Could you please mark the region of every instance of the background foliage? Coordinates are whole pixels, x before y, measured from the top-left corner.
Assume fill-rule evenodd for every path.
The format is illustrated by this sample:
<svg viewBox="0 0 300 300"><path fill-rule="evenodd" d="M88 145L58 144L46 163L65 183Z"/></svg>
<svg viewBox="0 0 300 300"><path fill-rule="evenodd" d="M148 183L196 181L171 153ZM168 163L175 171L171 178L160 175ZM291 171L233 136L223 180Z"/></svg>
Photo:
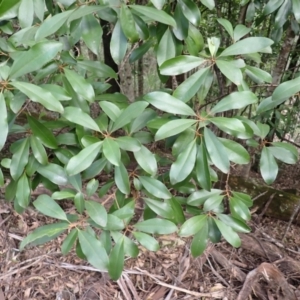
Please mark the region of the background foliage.
<svg viewBox="0 0 300 300"><path fill-rule="evenodd" d="M293 165L298 159L298 150L290 144L283 142L287 133L293 134L297 130L300 83L299 70L299 34L300 6L298 0L262 1L231 1L222 4L212 0L140 1L101 0L97 1L1 0L0 5L0 64L0 144L1 154L0 185L7 183L5 194L6 201L12 201L17 212L22 213L31 202L31 192L41 185L50 192L37 197L31 204L41 213L56 220L52 223L36 229L23 240L19 248L44 243L63 233L68 233L61 247L62 254L66 254L75 246L77 255L116 279L121 275L125 256L137 257L139 244L152 251L159 250L156 234L171 234L175 232L184 237L192 236L191 251L194 256L201 255L209 242L218 243L222 236L234 247L240 247L238 232L249 232L251 197L231 189L227 182L231 171L237 165L251 166L251 157L253 153L259 156L259 168L265 183L270 184L276 179L278 171L277 160ZM161 83L148 92L150 86L145 86L147 64L153 69L153 55L157 63L157 79ZM74 207L72 213L66 213L60 200L71 202Z"/></svg>

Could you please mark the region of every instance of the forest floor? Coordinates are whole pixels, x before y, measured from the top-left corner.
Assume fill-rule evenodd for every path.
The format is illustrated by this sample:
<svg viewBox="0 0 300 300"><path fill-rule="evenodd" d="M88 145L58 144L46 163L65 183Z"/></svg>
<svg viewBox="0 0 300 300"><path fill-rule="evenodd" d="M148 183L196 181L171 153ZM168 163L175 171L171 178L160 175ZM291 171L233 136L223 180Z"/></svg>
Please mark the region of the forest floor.
<svg viewBox="0 0 300 300"><path fill-rule="evenodd" d="M10 204L0 201L0 300L21 300L25 299L36 300L48 299L53 300L108 300L112 299L129 300L223 299L234 300L259 299L268 300L278 299L287 300L300 300L300 226L291 225L284 240L282 238L289 223L253 213L252 220L249 224L252 229L251 234L241 236L242 246L236 250L223 241L216 245L209 245L204 254L196 259L192 257L189 250L191 239L182 239L175 235L158 237L162 249L154 253L147 251L141 247L139 256L135 259L126 260L124 273L118 281L111 281L106 273L101 273L77 257L74 251L65 256L60 253L60 246L63 241L64 235L42 246L26 249L20 253L18 249L20 241L26 236L28 232L42 225L50 223L50 219L39 214L29 207L23 215L15 213ZM274 186L281 189L299 189L300 163L296 166L286 166Z"/></svg>

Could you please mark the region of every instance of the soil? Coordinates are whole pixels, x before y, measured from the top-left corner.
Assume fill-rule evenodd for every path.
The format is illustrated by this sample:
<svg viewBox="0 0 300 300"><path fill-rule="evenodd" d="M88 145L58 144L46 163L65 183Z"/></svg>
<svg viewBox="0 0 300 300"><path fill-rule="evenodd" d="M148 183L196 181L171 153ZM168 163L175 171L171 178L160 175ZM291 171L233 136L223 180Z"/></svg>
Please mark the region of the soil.
<svg viewBox="0 0 300 300"><path fill-rule="evenodd" d="M223 241L216 245L210 244L204 254L197 258L193 258L189 251L191 240L180 238L176 235L158 237L162 249L154 253L140 247L139 258L126 260L125 271L118 281L111 281L106 273L100 273L86 262L78 258L74 251L65 256L60 253L60 247L64 237L62 236L41 246L29 248L21 252L18 249L20 241L32 230L42 225L51 223L51 219L39 214L30 207L21 215L17 214L9 203L0 200L0 300L21 300L25 299L38 300L46 299L57 300L107 300L111 299L140 300L213 299L230 299L234 300L259 299L271 300L276 299L289 300L300 299L300 226L291 224L284 240L282 238L289 223L264 216L254 215L250 224L252 231L250 235L241 235L242 247L235 249ZM296 166L283 166L278 180L274 183L275 188L299 190L300 163ZM249 176L259 177L254 171Z"/></svg>

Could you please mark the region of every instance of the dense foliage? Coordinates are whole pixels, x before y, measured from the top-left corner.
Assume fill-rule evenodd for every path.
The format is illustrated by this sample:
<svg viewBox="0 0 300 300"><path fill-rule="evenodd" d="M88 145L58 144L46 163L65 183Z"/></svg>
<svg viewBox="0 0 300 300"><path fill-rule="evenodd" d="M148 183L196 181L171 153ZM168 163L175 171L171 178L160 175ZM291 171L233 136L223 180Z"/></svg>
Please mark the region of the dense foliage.
<svg viewBox="0 0 300 300"><path fill-rule="evenodd" d="M260 155L259 168L264 181L270 185L276 178L278 170L277 160L293 165L298 159L297 149L289 144L268 139L270 132L281 134L273 120L282 119L281 106L300 92L300 78L296 72L274 83L274 78L265 70L276 64L276 56L271 55L273 47L278 53L288 37L288 30L292 27L293 38L299 33L300 7L298 0L266 1L232 1L231 14L228 6L216 7L214 0L141 1L101 0L97 1L53 0L1 0L0 5L0 50L0 144L1 154L0 185L8 184L5 188L5 199L13 202L15 210L20 214L31 204L31 192L41 184L51 193L38 196L32 203L40 213L58 220L33 231L22 241L20 248L44 243L68 232L60 250L66 255L75 244L78 256L89 261L96 268L107 272L116 280L122 272L125 256L137 257L139 244L152 251L159 250L156 234L171 234L176 232L183 237L193 236L191 251L194 256L201 255L209 242L218 243L222 236L234 247L240 247L238 232L249 232L250 209L252 201L249 195L232 190L228 184L231 168L236 165L246 165L250 163L249 149ZM131 100L124 93L111 90L114 83L119 81L119 75L113 67L104 63L103 58L105 39L110 39L109 49L112 60L121 70L126 62L135 63L153 48L157 61L159 78L166 86ZM66 213L60 204L61 199L74 204L73 213ZM137 206L144 208L138 221L135 217ZM268 35L263 29L262 22L274 29ZM256 93L253 86L264 87L263 93ZM223 186L220 180L222 173L226 174ZM272 63L262 63L262 57Z"/></svg>

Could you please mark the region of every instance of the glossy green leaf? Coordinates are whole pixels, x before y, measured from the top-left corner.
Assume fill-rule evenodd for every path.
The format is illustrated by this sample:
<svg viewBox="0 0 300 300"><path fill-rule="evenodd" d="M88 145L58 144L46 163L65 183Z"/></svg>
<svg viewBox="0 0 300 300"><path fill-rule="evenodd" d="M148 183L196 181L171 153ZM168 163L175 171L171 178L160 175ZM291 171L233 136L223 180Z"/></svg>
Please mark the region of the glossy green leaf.
<svg viewBox="0 0 300 300"><path fill-rule="evenodd" d="M126 151L130 151L135 152L140 150L141 148L141 143L136 139L129 136L122 136L115 139L115 140L121 149L125 150Z"/></svg>
<svg viewBox="0 0 300 300"><path fill-rule="evenodd" d="M131 122L131 120L135 118L141 114L149 104L147 102L143 101L139 101L131 104L120 113L113 126L111 132L115 131L123 127L129 123Z"/></svg>
<svg viewBox="0 0 300 300"><path fill-rule="evenodd" d="M34 12L33 0L21 0L20 7L19 5L18 18L19 22L22 28L30 27L31 26L33 22Z"/></svg>
<svg viewBox="0 0 300 300"><path fill-rule="evenodd" d="M238 192L234 192L232 191L233 196L241 201L248 207L251 207L253 204L253 202L250 196L247 194L242 193Z"/></svg>
<svg viewBox="0 0 300 300"><path fill-rule="evenodd" d="M267 82L268 83L272 83L272 77L269 73L265 71L255 67L247 66L245 71L247 75L257 83Z"/></svg>
<svg viewBox="0 0 300 300"><path fill-rule="evenodd" d="M93 102L95 97L94 89L93 88L91 84L86 81L83 77L79 75L75 72L66 68L64 68L64 73L69 82L76 93L77 93L85 99L89 101L89 102Z"/></svg>
<svg viewBox="0 0 300 300"><path fill-rule="evenodd" d="M227 19L222 18L218 18L217 20L219 24L221 24L230 36L233 40L234 38L234 33L232 25Z"/></svg>
<svg viewBox="0 0 300 300"><path fill-rule="evenodd" d="M295 156L293 152L290 151L285 148L281 147L277 147L271 146L272 147L268 147L268 149L272 154L275 158L288 164L296 164L298 160L298 157Z"/></svg>
<svg viewBox="0 0 300 300"><path fill-rule="evenodd" d="M272 45L274 43L271 39L263 37L249 37L239 41L232 45L226 48L220 55L221 56L226 56L239 55L251 53L259 52L263 50L267 47Z"/></svg>
<svg viewBox="0 0 300 300"><path fill-rule="evenodd" d="M56 139L52 132L44 125L36 119L28 115L27 116L27 120L31 130L34 136L35 137L41 141L45 146L52 149L56 149L58 146Z"/></svg>
<svg viewBox="0 0 300 300"><path fill-rule="evenodd" d="M176 28L173 28L173 32L177 39L179 40L183 40L187 38L188 37L189 23L188 19L185 17L180 6L181 5L176 5L175 11L173 16L176 22ZM193 55L195 54L189 53Z"/></svg>
<svg viewBox="0 0 300 300"><path fill-rule="evenodd" d="M203 204L207 199L211 197L220 195L222 192L222 190L216 189L211 189L211 191L208 191L203 189L203 190L196 191L191 194L188 198L186 203L192 206L198 206L203 205Z"/></svg>
<svg viewBox="0 0 300 300"><path fill-rule="evenodd" d="M61 113L65 112L64 111L64 109L60 102L54 97L52 93L45 89L33 84L25 82L15 81L16 82L11 82L11 86L12 85L30 98L32 101L37 102L43 105L43 106L49 110Z"/></svg>
<svg viewBox="0 0 300 300"><path fill-rule="evenodd" d="M172 185L182 181L187 178L187 176L191 173L194 168L196 160L197 149L196 140L194 140L188 145L186 145L186 149L182 152L180 153L175 162L171 165L170 174L170 181Z"/></svg>
<svg viewBox="0 0 300 300"><path fill-rule="evenodd" d="M193 126L196 122L196 120L190 119L175 119L177 120L172 120L165 124L161 126L155 135L155 141L161 140L171 136L173 136L180 133Z"/></svg>
<svg viewBox="0 0 300 300"><path fill-rule="evenodd" d="M145 233L139 232L133 232L133 236L136 238L139 243L147 249L151 251L156 251L160 249L159 244L156 239L149 235Z"/></svg>
<svg viewBox="0 0 300 300"><path fill-rule="evenodd" d="M136 160L139 165L143 170L152 175L155 175L157 172L157 163L154 154L150 151L146 147L142 145L140 150L133 153Z"/></svg>
<svg viewBox="0 0 300 300"><path fill-rule="evenodd" d="M0 20L6 20L12 18L13 18L17 15L16 11L13 11L14 7L15 9L18 3L19 5L20 0L2 0L0 4Z"/></svg>
<svg viewBox="0 0 300 300"><path fill-rule="evenodd" d="M160 66L166 61L176 56L176 44L172 33L170 29L168 28L167 28L158 45L156 51L156 56L158 65Z"/></svg>
<svg viewBox="0 0 300 300"><path fill-rule="evenodd" d="M66 90L62 87L58 85L50 84L43 84L39 86L47 90L52 93L53 96L55 96L55 98L61 101L65 100L66 101L70 100L72 99Z"/></svg>
<svg viewBox="0 0 300 300"><path fill-rule="evenodd" d="M107 271L108 266L109 262L108 256L105 249L100 241L95 237L89 233L85 231L80 230L78 233L79 240L82 251L87 258L88 262L96 268L100 270L101 271Z"/></svg>
<svg viewBox="0 0 300 300"><path fill-rule="evenodd" d="M263 10L263 14L266 15L270 14L275 11L281 6L284 1L285 0L272 0L274 1L269 1L266 5Z"/></svg>
<svg viewBox="0 0 300 300"><path fill-rule="evenodd" d="M160 181L156 179L149 177L143 176L139 176L139 179L142 184L147 191L154 196L158 198L165 199L169 199L173 196L171 194L165 185Z"/></svg>
<svg viewBox="0 0 300 300"><path fill-rule="evenodd" d="M24 172L19 179L17 185L16 193L16 197L15 201L17 201L18 205L24 208L27 208L29 204L30 200L30 195L31 189L30 191L29 181L26 174Z"/></svg>
<svg viewBox="0 0 300 300"><path fill-rule="evenodd" d="M215 58L217 53L220 46L221 41L220 38L216 37L210 37L212 38L207 38L207 42L210 54L212 58Z"/></svg>
<svg viewBox="0 0 300 300"><path fill-rule="evenodd" d="M26 237L23 240L20 245L20 252L24 249L26 245L33 243L37 245L38 244L42 244L38 241L45 237L46 237L50 238L46 241L49 241L53 239L66 230L69 226L67 222L59 222L61 223L57 223L41 226L36 229Z"/></svg>
<svg viewBox="0 0 300 300"><path fill-rule="evenodd" d="M286 150L292 154L293 156L293 160L298 161L299 155L298 151L296 147L288 143L284 142L272 142L272 146L282 148Z"/></svg>
<svg viewBox="0 0 300 300"><path fill-rule="evenodd" d="M171 206L165 202L162 202L157 200L153 200L149 198L143 198L143 199L150 209L158 215L164 218L168 219L172 219L174 214L173 210Z"/></svg>
<svg viewBox="0 0 300 300"><path fill-rule="evenodd" d="M199 216L195 216L188 219L181 227L178 234L183 237L185 237L190 236L195 234L202 229L203 225L204 227L207 221L207 216L205 215L197 215Z"/></svg>
<svg viewBox="0 0 300 300"><path fill-rule="evenodd" d="M130 191L130 187L129 178L127 171L123 163L120 163L120 165L115 167L115 172L114 176L115 182L118 188L123 194L128 195L129 195Z"/></svg>
<svg viewBox="0 0 300 300"><path fill-rule="evenodd" d="M121 111L118 106L113 103L106 101L101 101L99 104L102 109L112 121L116 122L121 113Z"/></svg>
<svg viewBox="0 0 300 300"><path fill-rule="evenodd" d="M105 138L103 142L103 153L107 160L111 163L116 166L118 166L120 165L121 155L120 149L118 143L113 140L112 138L108 137L109 138Z"/></svg>
<svg viewBox="0 0 300 300"><path fill-rule="evenodd" d="M129 62L132 63L142 58L149 50L153 45L154 44L153 40L149 40L145 42L140 46L132 51L129 58Z"/></svg>
<svg viewBox="0 0 300 300"><path fill-rule="evenodd" d="M139 37L138 32L137 32L134 19L130 9L125 5L123 4L121 4L120 15L120 23L122 30L124 34L132 44L138 41Z"/></svg>
<svg viewBox="0 0 300 300"><path fill-rule="evenodd" d="M130 239L119 232L114 231L110 232L110 233L112 237L116 243L120 240L123 239L124 241L124 249L125 255L127 255L133 258L135 258L138 256L139 252L139 250L136 244Z"/></svg>
<svg viewBox="0 0 300 300"><path fill-rule="evenodd" d="M32 135L30 138L30 144L33 154L36 159L40 164L44 165L48 163L48 158L45 149L39 139Z"/></svg>
<svg viewBox="0 0 300 300"><path fill-rule="evenodd" d="M202 228L197 232L193 238L191 245L191 252L193 257L196 257L201 255L205 251L208 241L208 222L206 222Z"/></svg>
<svg viewBox="0 0 300 300"><path fill-rule="evenodd" d="M295 18L298 21L296 22L300 22L300 5L299 1L295 0L292 0L292 7Z"/></svg>
<svg viewBox="0 0 300 300"><path fill-rule="evenodd" d="M231 227L234 231L238 232L249 233L251 230L251 228L242 220L235 218L235 217L223 214L218 214L218 217L222 222Z"/></svg>
<svg viewBox="0 0 300 300"><path fill-rule="evenodd" d="M81 110L80 108L76 107L69 107L65 108L63 116L65 118L69 121L82 126L99 132L100 131L98 126L96 122L86 113Z"/></svg>
<svg viewBox="0 0 300 300"><path fill-rule="evenodd" d="M195 137L195 133L194 128L190 127L179 134L179 136L175 139L177 140L173 143L172 150L172 154L176 157L183 151L185 150L185 145L190 143Z"/></svg>
<svg viewBox="0 0 300 300"><path fill-rule="evenodd" d="M163 11L155 8L141 5L129 5L129 7L138 13L143 15L147 17L152 20L168 25L173 26L171 27L176 27L176 23L175 21L170 15Z"/></svg>
<svg viewBox="0 0 300 300"><path fill-rule="evenodd" d="M251 217L250 211L243 201L240 201L239 198L231 197L229 201L229 204L231 215L236 218L239 219L247 221L249 221Z"/></svg>
<svg viewBox="0 0 300 300"><path fill-rule="evenodd" d="M162 219L155 218L153 219L149 219L145 221L139 222L132 226L140 231L152 234L169 234L173 233L177 231L177 226L172 222L171 221Z"/></svg>
<svg viewBox="0 0 300 300"><path fill-rule="evenodd" d="M34 11L36 15L39 19L41 21L43 21L44 17L45 5L45 0L33 0L34 7Z"/></svg>
<svg viewBox="0 0 300 300"><path fill-rule="evenodd" d="M78 230L75 228L73 228L67 236L62 244L61 249L61 251L63 255L67 255L70 251L72 247L77 239L78 235Z"/></svg>
<svg viewBox="0 0 300 300"><path fill-rule="evenodd" d="M87 184L86 188L87 196L90 197L96 192L99 186L99 181L94 178L90 180Z"/></svg>
<svg viewBox="0 0 300 300"><path fill-rule="evenodd" d="M99 61L81 60L83 61L77 61L77 65L86 70L92 73L97 75L98 77L105 78L109 77L112 78L116 79L117 77L117 75L113 69L107 65Z"/></svg>
<svg viewBox="0 0 300 300"><path fill-rule="evenodd" d="M282 103L290 97L299 92L300 90L300 77L297 77L297 78L281 83L274 91L272 95L272 101L276 102L277 106L278 105Z"/></svg>
<svg viewBox="0 0 300 300"><path fill-rule="evenodd" d="M12 177L16 182L23 172L26 165L28 161L29 151L29 138L26 138L18 144L18 148L13 154L10 166L10 173Z"/></svg>
<svg viewBox="0 0 300 300"><path fill-rule="evenodd" d="M45 194L38 196L38 197L33 203L34 206L38 211L47 216L58 219L68 221L66 214L60 206L49 196Z"/></svg>
<svg viewBox="0 0 300 300"><path fill-rule="evenodd" d="M100 46L102 34L102 28L99 23L99 22L95 17L95 16L91 14L83 17L80 24L82 33L82 38L88 48L97 56L100 49Z"/></svg>
<svg viewBox="0 0 300 300"><path fill-rule="evenodd" d="M82 214L84 210L85 206L84 195L80 192L79 192L75 195L74 199L74 203L75 207L78 212L78 213Z"/></svg>
<svg viewBox="0 0 300 300"><path fill-rule="evenodd" d="M256 123L256 124L259 130L259 134L258 136L262 139L264 139L266 137L270 130L270 126L267 124L263 124L259 122Z"/></svg>
<svg viewBox="0 0 300 300"><path fill-rule="evenodd" d="M112 214L122 220L127 224L128 224L130 218L131 219L133 217L134 213L135 206L135 202L136 201L132 200L125 205L119 209L114 211ZM120 202L117 198L116 201Z"/></svg>
<svg viewBox="0 0 300 300"><path fill-rule="evenodd" d="M1 113L0 122L0 151L4 146L7 138L8 132L7 113L6 105L4 95L3 97L3 93L0 93L0 109Z"/></svg>
<svg viewBox="0 0 300 300"><path fill-rule="evenodd" d="M124 250L124 240L122 237L115 245L110 254L109 260L108 271L109 274L112 280L118 280L121 275L123 270L124 264L125 255Z"/></svg>
<svg viewBox="0 0 300 300"><path fill-rule="evenodd" d="M244 91L240 92L234 92L229 95L225 97L214 106L211 110L211 114L213 114L230 110L235 109L240 109L246 106L257 102L257 98L255 94L249 91Z"/></svg>
<svg viewBox="0 0 300 300"><path fill-rule="evenodd" d="M115 25L112 35L110 45L110 49L111 55L115 63L119 65L122 61L126 53L127 47L127 40L122 30L120 23L120 21L118 21Z"/></svg>
<svg viewBox="0 0 300 300"><path fill-rule="evenodd" d="M191 24L189 24L188 36L186 37L185 41L188 51L189 54L190 52L190 55L197 56L200 51L204 48L204 41L203 37L198 28L194 26Z"/></svg>
<svg viewBox="0 0 300 300"><path fill-rule="evenodd" d="M70 23L74 20L80 19L81 18L87 15L93 14L102 10L105 10L106 6L102 5L79 5L81 6L77 6L77 7L72 13L68 19L68 23Z"/></svg>
<svg viewBox="0 0 300 300"><path fill-rule="evenodd" d="M213 0L200 0L201 3L209 9L212 10L215 6L215 1Z"/></svg>
<svg viewBox="0 0 300 300"><path fill-rule="evenodd" d="M64 24L67 20L70 15L75 11L73 10L70 10L57 14L50 18L47 18L41 25L38 29L36 33L35 38L36 41L41 40L46 37L51 35L60 29Z"/></svg>
<svg viewBox="0 0 300 300"><path fill-rule="evenodd" d="M41 69L44 65L50 61L55 58L59 51L61 51L63 46L60 42L52 41L48 41L46 42L42 42L34 45L31 49L20 54L14 61L11 67L9 77L12 79L19 77L31 72Z"/></svg>
<svg viewBox="0 0 300 300"><path fill-rule="evenodd" d="M205 62L206 61L202 58L194 56L182 55L174 58L172 58L164 62L160 67L160 71L162 75L169 75L173 76L188 72L189 71L200 66L201 64Z"/></svg>
<svg viewBox="0 0 300 300"><path fill-rule="evenodd" d="M111 214L108 214L107 219L107 223L105 227L103 229L111 231L119 231L124 229L125 225L123 220L116 216Z"/></svg>
<svg viewBox="0 0 300 300"><path fill-rule="evenodd" d="M241 243L241 241L238 235L235 231L233 231L232 227L229 226L222 222L218 220L214 219L214 221L216 224L221 233L227 242L229 243L234 247L240 247Z"/></svg>
<svg viewBox="0 0 300 300"><path fill-rule="evenodd" d="M97 156L101 148L101 146L103 142L102 141L97 143L92 144L89 146L80 151L77 155L73 156L69 161L66 167L66 170L69 175L74 175L79 173L88 168L92 164L94 160Z"/></svg>
<svg viewBox="0 0 300 300"><path fill-rule="evenodd" d="M223 173L228 173L230 166L229 160L225 148L215 135L211 130L205 127L204 130L204 135L206 147L212 161L216 167L220 169Z"/></svg>
<svg viewBox="0 0 300 300"><path fill-rule="evenodd" d="M236 42L242 38L244 36L248 34L251 30L251 28L249 28L242 24L238 24L234 29L233 36L234 42Z"/></svg>
<svg viewBox="0 0 300 300"><path fill-rule="evenodd" d="M63 189L65 190L58 191L53 193L51 197L55 200L59 200L71 198L71 199L74 198L75 194L75 191L71 189Z"/></svg>
<svg viewBox="0 0 300 300"><path fill-rule="evenodd" d="M260 171L263 178L266 183L270 185L274 182L277 176L278 172L278 166L276 161L272 153L268 148L269 147L263 147L261 154L260 161Z"/></svg>
<svg viewBox="0 0 300 300"><path fill-rule="evenodd" d="M3 187L4 185L4 176L2 171L0 167L0 187Z"/></svg>
<svg viewBox="0 0 300 300"><path fill-rule="evenodd" d="M223 195L219 196L220 195L214 195L205 200L205 202L203 206L203 210L204 212L208 212L211 211L216 213L220 211L218 210L222 210L223 211L222 205L222 201L224 197Z"/></svg>
<svg viewBox="0 0 300 300"><path fill-rule="evenodd" d="M51 181L52 182L58 185L66 185L68 181L68 179L65 171L62 167L58 165L53 163L49 163L48 165L40 165L37 171L39 173L44 177Z"/></svg>
<svg viewBox="0 0 300 300"><path fill-rule="evenodd" d="M207 77L207 75L210 71L210 68L203 68L198 71L192 75L190 76L176 88L173 94L174 97L186 103L187 102L198 92L201 86L205 84L205 81Z"/></svg>
<svg viewBox="0 0 300 300"><path fill-rule="evenodd" d="M229 160L237 164L246 164L250 162L250 156L246 149L240 144L232 140L221 138L219 138L219 139L225 147Z"/></svg>
<svg viewBox="0 0 300 300"><path fill-rule="evenodd" d="M191 108L186 104L165 92L151 92L144 96L143 98L156 108L169 113L176 114L187 115L191 115L195 116L195 113L192 108Z"/></svg>
<svg viewBox="0 0 300 300"><path fill-rule="evenodd" d="M165 3L165 0L151 0L152 4L158 9L161 10L163 7Z"/></svg>
<svg viewBox="0 0 300 300"><path fill-rule="evenodd" d="M208 191L211 191L211 180L210 176L208 160L207 155L207 151L204 142L202 141L200 146L198 146L197 154L196 159L196 169L195 167L197 179L199 183L202 188Z"/></svg>
<svg viewBox="0 0 300 300"><path fill-rule="evenodd" d="M95 201L85 201L85 207L90 218L96 223L102 227L105 227L107 224L107 213L105 208L99 203Z"/></svg>
<svg viewBox="0 0 300 300"><path fill-rule="evenodd" d="M242 83L243 79L243 75L240 69L236 67L235 66L234 61L227 61L219 59L220 60L216 60L216 64L219 69L223 75L225 75L228 79L234 83L234 84L239 85Z"/></svg>
<svg viewBox="0 0 300 300"><path fill-rule="evenodd" d="M200 11L198 7L193 0L178 0L178 3L181 7L182 11L184 15L190 22L196 26L199 26L200 24L201 16Z"/></svg>

